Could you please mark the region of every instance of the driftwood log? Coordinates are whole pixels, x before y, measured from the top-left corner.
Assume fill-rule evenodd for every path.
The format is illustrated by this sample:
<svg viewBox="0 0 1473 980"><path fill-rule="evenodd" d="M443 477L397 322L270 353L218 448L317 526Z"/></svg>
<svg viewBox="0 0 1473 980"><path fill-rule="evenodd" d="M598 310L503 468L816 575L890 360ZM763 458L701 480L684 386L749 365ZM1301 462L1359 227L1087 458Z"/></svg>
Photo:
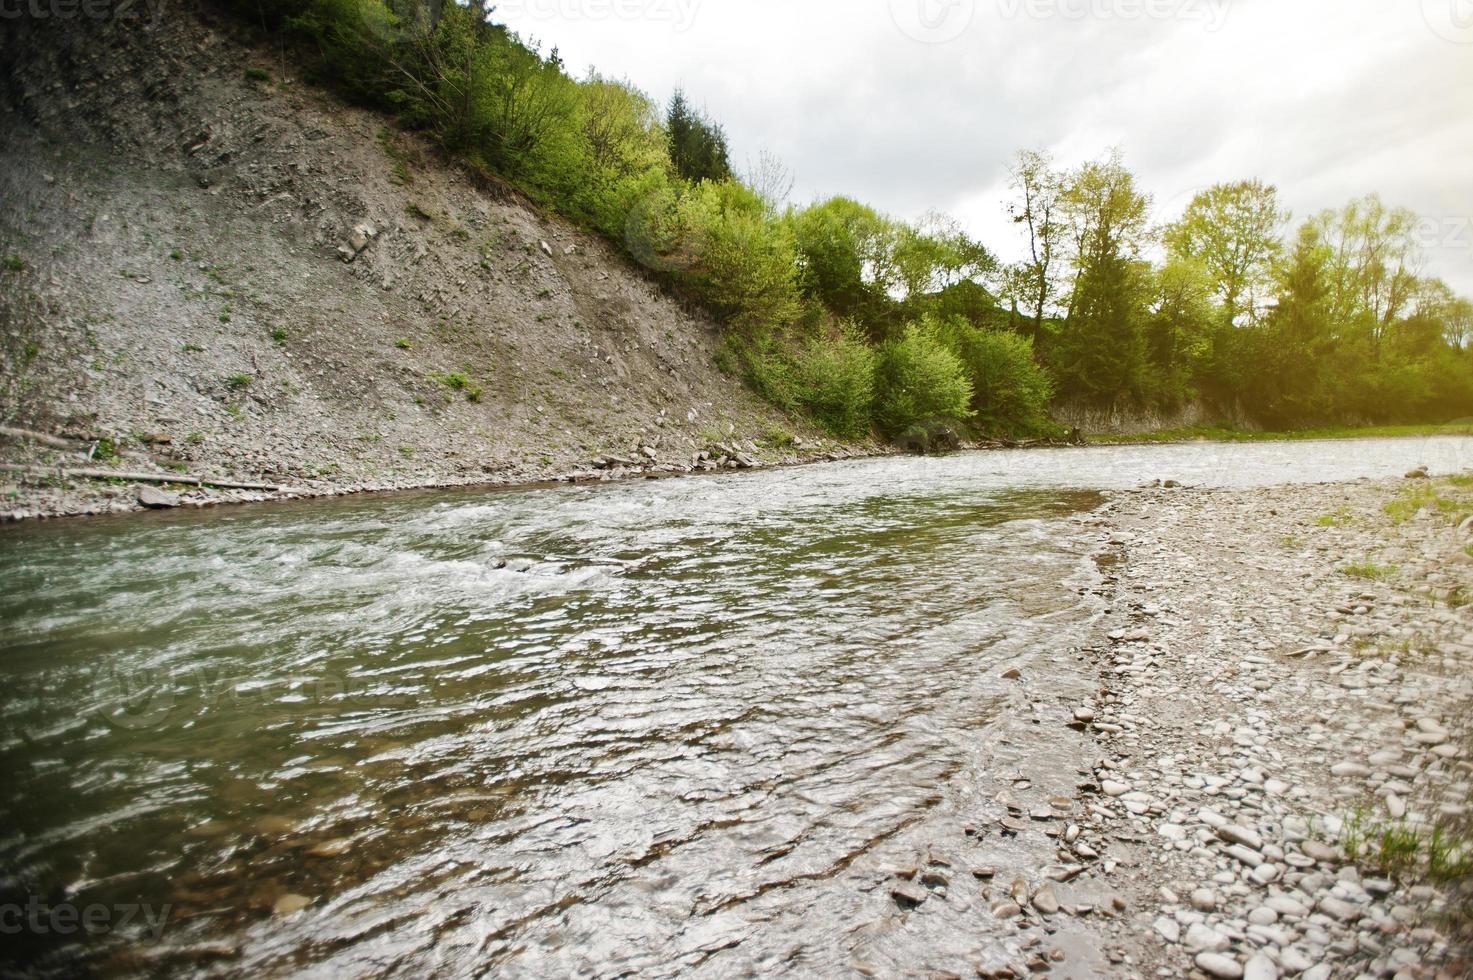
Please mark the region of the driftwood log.
<svg viewBox="0 0 1473 980"><path fill-rule="evenodd" d="M229 481L178 474L163 474L104 470L100 469L53 467L0 463L0 471L20 473L37 476L59 476L67 478L114 479L131 482L144 482L158 484L172 484L223 489L272 492L279 492L284 488L274 485Z"/></svg>

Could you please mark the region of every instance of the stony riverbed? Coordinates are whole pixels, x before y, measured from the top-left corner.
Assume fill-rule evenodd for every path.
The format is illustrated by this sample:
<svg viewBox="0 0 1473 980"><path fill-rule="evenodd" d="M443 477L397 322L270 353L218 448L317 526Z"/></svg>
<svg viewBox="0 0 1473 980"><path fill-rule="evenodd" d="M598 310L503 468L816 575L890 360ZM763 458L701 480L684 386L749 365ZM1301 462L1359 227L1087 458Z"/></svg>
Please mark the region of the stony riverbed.
<svg viewBox="0 0 1473 980"><path fill-rule="evenodd" d="M1276 978L1467 976L1470 961L1457 943L1467 901L1456 880L1429 880L1427 839L1440 827L1436 860L1467 863L1473 646L1473 614L1458 605L1473 585L1468 487L1444 481L1383 481L1263 490L1152 490L1120 495L1099 514L1106 597L1110 605L1108 640L1091 650L1100 671L1099 697L1075 712L1097 739L1101 755L1059 855L1114 884L1123 899L1121 917L1099 924L1122 975ZM1047 924L1054 899L1031 908ZM1018 915L1011 895L995 911Z"/></svg>

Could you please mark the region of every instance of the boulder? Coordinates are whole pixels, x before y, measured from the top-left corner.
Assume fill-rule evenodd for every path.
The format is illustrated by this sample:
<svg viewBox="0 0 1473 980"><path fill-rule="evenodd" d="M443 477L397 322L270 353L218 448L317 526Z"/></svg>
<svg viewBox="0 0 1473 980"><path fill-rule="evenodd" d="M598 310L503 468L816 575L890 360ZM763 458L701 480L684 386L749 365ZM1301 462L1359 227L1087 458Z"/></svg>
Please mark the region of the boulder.
<svg viewBox="0 0 1473 980"><path fill-rule="evenodd" d="M136 497L138 503L143 507L149 509L165 509L176 508L181 505L181 500L178 494L162 490L156 487L146 485L139 487Z"/></svg>

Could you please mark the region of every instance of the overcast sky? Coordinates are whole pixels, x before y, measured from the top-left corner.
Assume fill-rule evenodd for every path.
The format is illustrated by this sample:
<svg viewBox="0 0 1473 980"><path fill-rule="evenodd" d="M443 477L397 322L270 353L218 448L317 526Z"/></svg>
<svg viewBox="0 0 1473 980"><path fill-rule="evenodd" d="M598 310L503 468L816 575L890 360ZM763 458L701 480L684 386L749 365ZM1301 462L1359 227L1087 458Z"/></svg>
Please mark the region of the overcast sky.
<svg viewBox="0 0 1473 980"><path fill-rule="evenodd" d="M1297 219L1371 191L1423 215L1428 274L1440 275L1465 295L1473 295L1473 0L501 0L495 17L546 48L557 46L573 75L594 67L607 76L625 77L663 103L678 85L726 127L737 168L766 148L796 174L795 203L843 193L907 219L933 208L949 213L1006 259L1018 257L1020 243L1004 212L1007 162L1022 147L1044 148L1069 166L1118 145L1163 220L1179 214L1195 191L1216 182L1257 176L1276 184Z"/></svg>

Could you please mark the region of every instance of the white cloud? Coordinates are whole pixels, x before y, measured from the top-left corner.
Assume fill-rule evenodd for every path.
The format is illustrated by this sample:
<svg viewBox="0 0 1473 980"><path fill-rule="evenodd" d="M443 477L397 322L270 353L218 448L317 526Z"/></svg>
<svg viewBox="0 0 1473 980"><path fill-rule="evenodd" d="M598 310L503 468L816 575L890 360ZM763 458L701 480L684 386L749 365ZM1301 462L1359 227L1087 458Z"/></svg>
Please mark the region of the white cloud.
<svg viewBox="0 0 1473 980"><path fill-rule="evenodd" d="M1164 216L1181 209L1194 190L1218 181L1255 176L1274 182L1299 217L1371 191L1428 217L1428 270L1473 296L1473 25L1457 18L1467 0L883 0L519 0L496 13L519 32L559 48L570 69L625 76L662 101L679 85L727 127L737 164L769 148L796 172L798 200L844 193L908 218L935 207L953 213L999 253L1016 254L1013 229L1003 216L1006 164L1019 147L1044 147L1071 163L1118 145ZM927 44L912 35L955 39Z"/></svg>

